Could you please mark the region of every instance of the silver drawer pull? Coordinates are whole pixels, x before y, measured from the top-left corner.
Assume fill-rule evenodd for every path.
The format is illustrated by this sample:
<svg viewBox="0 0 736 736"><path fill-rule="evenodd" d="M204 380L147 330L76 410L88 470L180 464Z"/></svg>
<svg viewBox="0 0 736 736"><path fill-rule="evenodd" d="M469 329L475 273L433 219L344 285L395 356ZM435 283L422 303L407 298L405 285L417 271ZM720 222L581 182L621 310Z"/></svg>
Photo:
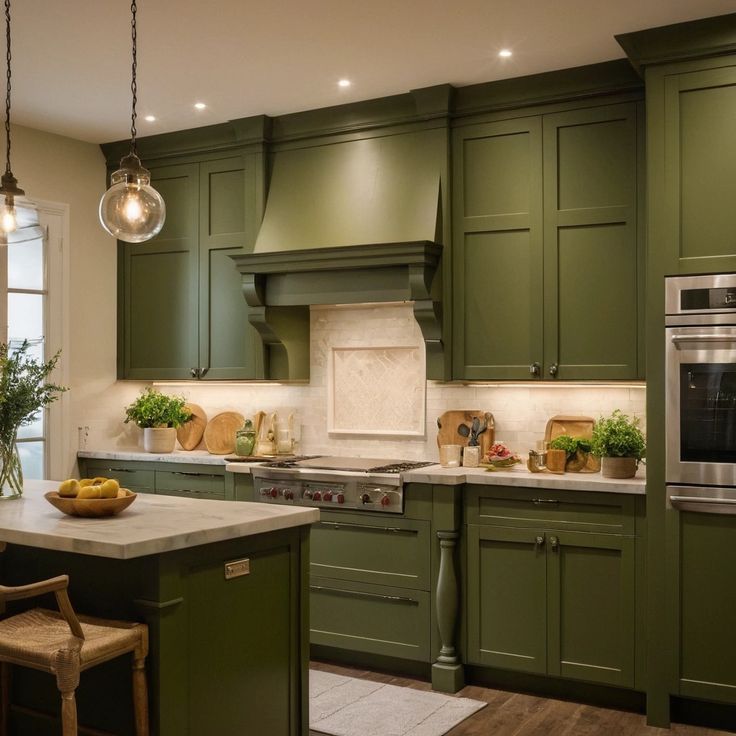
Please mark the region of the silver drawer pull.
<svg viewBox="0 0 736 736"><path fill-rule="evenodd" d="M558 504L561 502L560 501L556 499L534 498L533 497L532 502L535 504Z"/></svg>
<svg viewBox="0 0 736 736"><path fill-rule="evenodd" d="M109 468L105 471L107 472L124 473L132 473L137 471L131 469L125 468Z"/></svg>
<svg viewBox="0 0 736 736"><path fill-rule="evenodd" d="M211 474L194 472L172 471L158 471L161 472L169 472L173 475L185 476L189 477L210 478L222 478L223 476L219 474Z"/></svg>
<svg viewBox="0 0 736 736"><path fill-rule="evenodd" d="M418 605L419 601L411 598L399 596L394 596L358 591L349 590L323 586L310 585L310 591L323 591L335 593L352 597L360 597L406 603Z"/></svg>
<svg viewBox="0 0 736 736"><path fill-rule="evenodd" d="M669 497L673 506L675 506L679 503L694 503L707 505L710 504L736 505L736 499L732 498L697 497L687 496L680 496L674 495Z"/></svg>
<svg viewBox="0 0 736 736"><path fill-rule="evenodd" d="M335 522L321 521L319 525L335 529L346 528L353 528L372 531L381 531L395 533L410 533L415 534L417 530L399 528L397 527L385 527L368 525L346 522Z"/></svg>

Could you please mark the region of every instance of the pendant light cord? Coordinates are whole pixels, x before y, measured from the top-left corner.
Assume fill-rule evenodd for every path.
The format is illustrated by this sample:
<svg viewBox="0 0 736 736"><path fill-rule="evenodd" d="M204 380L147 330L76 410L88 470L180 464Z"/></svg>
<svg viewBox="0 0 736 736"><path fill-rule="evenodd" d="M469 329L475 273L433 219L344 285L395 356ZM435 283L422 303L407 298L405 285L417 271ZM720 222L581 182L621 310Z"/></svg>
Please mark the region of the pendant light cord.
<svg viewBox="0 0 736 736"><path fill-rule="evenodd" d="M6 114L5 121L6 143L6 174L11 174L10 156L11 152L10 115L11 107L11 37L10 14L10 0L5 0L6 39L7 86L6 93Z"/></svg>
<svg viewBox="0 0 736 736"><path fill-rule="evenodd" d="M131 83L132 101L131 130L131 151L137 155L136 134L137 134L136 125L137 111L136 113L137 95L137 27L136 22L137 4L136 0L132 0L131 7L132 18L131 23L132 47L132 79ZM8 94L9 96L10 82L8 76ZM7 8L10 0L5 0Z"/></svg>

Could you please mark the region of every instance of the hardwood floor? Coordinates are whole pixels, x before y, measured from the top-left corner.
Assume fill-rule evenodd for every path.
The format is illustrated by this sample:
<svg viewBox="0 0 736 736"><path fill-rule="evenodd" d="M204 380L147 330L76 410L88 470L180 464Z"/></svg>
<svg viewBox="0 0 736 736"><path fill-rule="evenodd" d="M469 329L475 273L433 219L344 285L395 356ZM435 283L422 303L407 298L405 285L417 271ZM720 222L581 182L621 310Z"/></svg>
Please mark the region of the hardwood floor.
<svg viewBox="0 0 736 736"><path fill-rule="evenodd" d="M487 702L488 706L464 721L448 732L447 736L667 736L725 736L728 732L674 723L670 731L647 726L643 715L639 714L475 686L467 686L457 695ZM311 668L338 674L427 691L431 690L429 682L317 662L311 662ZM310 731L310 736L323 736L319 732Z"/></svg>

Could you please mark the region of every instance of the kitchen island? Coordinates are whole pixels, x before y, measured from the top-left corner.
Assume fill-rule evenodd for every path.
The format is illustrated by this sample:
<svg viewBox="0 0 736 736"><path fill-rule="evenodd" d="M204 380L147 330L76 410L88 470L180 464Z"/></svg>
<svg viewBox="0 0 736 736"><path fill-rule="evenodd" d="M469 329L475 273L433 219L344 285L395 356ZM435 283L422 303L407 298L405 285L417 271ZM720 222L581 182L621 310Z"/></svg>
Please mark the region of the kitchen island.
<svg viewBox="0 0 736 736"><path fill-rule="evenodd" d="M257 733L272 736L308 734L307 665L309 644L307 594L309 525L319 519L319 510L139 494L132 506L114 518L90 519L64 516L43 498L44 492L57 489L54 482L28 481L22 499L0 504L0 541L8 544L0 559L3 584L16 585L69 573L71 598L77 612L113 618L145 621L150 627L151 646L148 665L152 736L197 736ZM129 662L121 658L84 673L77 694L80 723L103 732L133 734ZM52 677L15 667L11 733L57 734L58 697ZM226 574L226 563L243 562L234 568L240 575Z"/></svg>

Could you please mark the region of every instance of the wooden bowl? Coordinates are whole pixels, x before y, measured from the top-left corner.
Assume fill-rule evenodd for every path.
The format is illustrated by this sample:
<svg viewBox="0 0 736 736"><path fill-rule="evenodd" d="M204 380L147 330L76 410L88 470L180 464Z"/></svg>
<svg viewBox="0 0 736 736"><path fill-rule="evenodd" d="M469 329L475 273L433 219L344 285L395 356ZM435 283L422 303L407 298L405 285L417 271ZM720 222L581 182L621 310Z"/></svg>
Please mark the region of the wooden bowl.
<svg viewBox="0 0 736 736"><path fill-rule="evenodd" d="M49 503L67 515L96 518L116 515L132 504L138 495L127 489L120 489L125 491L125 496L107 499L81 499L59 496L58 492L48 492L44 496Z"/></svg>

